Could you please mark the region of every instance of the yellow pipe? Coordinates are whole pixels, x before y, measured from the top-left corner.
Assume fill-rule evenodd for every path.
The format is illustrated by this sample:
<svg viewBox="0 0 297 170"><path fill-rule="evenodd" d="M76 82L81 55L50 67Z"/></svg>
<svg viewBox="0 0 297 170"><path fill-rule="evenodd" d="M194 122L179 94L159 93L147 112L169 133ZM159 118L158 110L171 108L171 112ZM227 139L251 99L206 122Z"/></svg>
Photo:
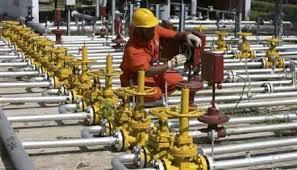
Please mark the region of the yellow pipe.
<svg viewBox="0 0 297 170"><path fill-rule="evenodd" d="M143 71L139 71L138 74L138 92L143 93L144 91L144 86L145 72ZM137 97L136 107L137 105L136 109L137 114L138 113L142 113L144 108L144 96L140 95L142 96L137 96L136 99Z"/></svg>
<svg viewBox="0 0 297 170"><path fill-rule="evenodd" d="M107 76L105 78L105 88L104 93L105 97L108 97L112 95L113 94L112 91L112 76L110 76L113 71L112 65L112 61L113 59L111 55L110 54L106 56L106 70Z"/></svg>
<svg viewBox="0 0 297 170"><path fill-rule="evenodd" d="M88 61L88 54L87 47L84 45L82 48L82 61L84 62ZM85 71L87 71L87 65L88 64L84 63L82 65L82 69L83 73Z"/></svg>
<svg viewBox="0 0 297 170"><path fill-rule="evenodd" d="M182 91L182 95L181 110L181 114L183 115L187 115L189 112L189 89L187 88L183 88ZM181 117L180 120L180 132L181 136L186 135L187 135L189 124L188 117Z"/></svg>

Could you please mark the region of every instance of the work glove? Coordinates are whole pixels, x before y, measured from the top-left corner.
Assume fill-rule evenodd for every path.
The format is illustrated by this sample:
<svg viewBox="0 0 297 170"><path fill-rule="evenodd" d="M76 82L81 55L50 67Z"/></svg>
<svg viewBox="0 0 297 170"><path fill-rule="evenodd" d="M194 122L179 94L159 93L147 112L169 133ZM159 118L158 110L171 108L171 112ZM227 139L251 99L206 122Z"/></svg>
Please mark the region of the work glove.
<svg viewBox="0 0 297 170"><path fill-rule="evenodd" d="M174 68L178 66L183 65L186 61L187 60L186 56L182 54L179 54L175 56L170 60L168 62L168 68Z"/></svg>
<svg viewBox="0 0 297 170"><path fill-rule="evenodd" d="M187 33L186 38L187 43L193 47L194 47L194 45L197 47L201 47L202 43L200 38L197 36L193 34L188 34Z"/></svg>

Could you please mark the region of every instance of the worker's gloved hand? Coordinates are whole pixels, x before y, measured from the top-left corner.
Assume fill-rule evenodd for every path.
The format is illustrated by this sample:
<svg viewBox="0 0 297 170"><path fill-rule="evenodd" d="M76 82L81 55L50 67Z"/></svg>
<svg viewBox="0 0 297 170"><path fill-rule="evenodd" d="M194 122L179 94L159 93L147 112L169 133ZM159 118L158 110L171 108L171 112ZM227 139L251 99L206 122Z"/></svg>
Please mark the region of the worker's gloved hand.
<svg viewBox="0 0 297 170"><path fill-rule="evenodd" d="M187 43L193 47L196 46L197 47L201 47L202 43L200 38L197 36L193 34L188 34L187 36L186 34L186 39Z"/></svg>
<svg viewBox="0 0 297 170"><path fill-rule="evenodd" d="M187 60L186 56L182 54L179 54L175 56L170 60L168 62L168 68L174 68L178 66L183 65L186 61Z"/></svg>

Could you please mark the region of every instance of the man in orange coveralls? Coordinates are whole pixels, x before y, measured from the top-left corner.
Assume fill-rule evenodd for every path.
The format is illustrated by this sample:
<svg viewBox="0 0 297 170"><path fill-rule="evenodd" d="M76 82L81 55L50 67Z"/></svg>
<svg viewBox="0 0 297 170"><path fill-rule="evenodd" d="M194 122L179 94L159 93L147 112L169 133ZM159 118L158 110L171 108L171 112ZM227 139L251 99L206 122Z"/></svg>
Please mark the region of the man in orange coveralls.
<svg viewBox="0 0 297 170"><path fill-rule="evenodd" d="M168 95L176 90L176 84L182 80L182 75L172 69L184 64L186 60L185 56L181 54L176 55L171 59L163 64L158 64L160 58L159 53L159 38L169 38L179 40L186 40L186 42L190 43L194 42L197 47L201 45L201 40L196 36L192 34L188 34L183 32L178 33L174 31L159 26L159 21L154 15L151 11L145 8L138 8L134 13L132 19L132 24L130 28L129 33L130 38L125 47L124 53L123 60L120 66L123 73L120 78L121 80L121 84L124 88L133 84L137 84L137 73L141 70L145 71L145 85L147 86L154 87L157 91L154 95L145 97L145 101L153 101L160 100L165 92L165 82L167 82L167 87Z"/></svg>

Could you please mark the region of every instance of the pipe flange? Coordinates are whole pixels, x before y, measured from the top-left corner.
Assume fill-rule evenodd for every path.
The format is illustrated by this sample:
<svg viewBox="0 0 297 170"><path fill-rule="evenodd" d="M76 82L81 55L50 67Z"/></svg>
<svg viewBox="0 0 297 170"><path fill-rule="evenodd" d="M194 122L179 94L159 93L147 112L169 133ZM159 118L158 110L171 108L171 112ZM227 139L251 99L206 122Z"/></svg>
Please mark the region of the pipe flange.
<svg viewBox="0 0 297 170"><path fill-rule="evenodd" d="M152 163L152 167L158 170L166 170L164 164L162 160L153 160Z"/></svg>
<svg viewBox="0 0 297 170"><path fill-rule="evenodd" d="M236 72L235 72L231 70L230 70L226 73L227 75L227 82L231 83L236 82L237 82L237 76Z"/></svg>
<svg viewBox="0 0 297 170"><path fill-rule="evenodd" d="M123 134L121 130L117 129L115 132L114 137L117 139L114 145L115 150L118 152L122 151L124 146L124 138Z"/></svg>
<svg viewBox="0 0 297 170"><path fill-rule="evenodd" d="M137 168L142 168L146 167L146 153L144 149L144 148L135 146L134 148L133 146L132 153L135 153L134 165L136 165ZM142 158L142 154L144 158L143 160Z"/></svg>
<svg viewBox="0 0 297 170"><path fill-rule="evenodd" d="M63 86L59 88L60 94L63 95L69 95L65 87Z"/></svg>
<svg viewBox="0 0 297 170"><path fill-rule="evenodd" d="M74 103L75 102L74 97L73 91L69 90L71 91L65 90L65 93L64 94L68 96L68 101L67 99L68 103ZM63 92L62 93L63 95Z"/></svg>
<svg viewBox="0 0 297 170"><path fill-rule="evenodd" d="M55 87L56 83L56 79L53 77L49 77L48 80L50 83L50 88L52 88L56 89L56 85Z"/></svg>
<svg viewBox="0 0 297 170"><path fill-rule="evenodd" d="M267 68L267 62L266 58L262 58L264 57L258 59L258 61L262 63L262 68Z"/></svg>
<svg viewBox="0 0 297 170"><path fill-rule="evenodd" d="M86 110L86 113L88 113L88 115L86 119L85 118L85 123L88 125L92 125L94 121L95 113L93 108L92 107L88 107Z"/></svg>
<svg viewBox="0 0 297 170"><path fill-rule="evenodd" d="M214 157L212 157L209 155L204 155L204 156L206 159L208 163L209 170L215 170L215 162L213 158Z"/></svg>
<svg viewBox="0 0 297 170"><path fill-rule="evenodd" d="M84 111L86 106L85 103L82 98L78 98L74 99L76 101L73 103L77 103L77 107L78 106L76 110L77 112L81 112Z"/></svg>
<svg viewBox="0 0 297 170"><path fill-rule="evenodd" d="M268 93L273 93L274 91L274 87L272 83L264 83L263 86L265 88L265 92Z"/></svg>

